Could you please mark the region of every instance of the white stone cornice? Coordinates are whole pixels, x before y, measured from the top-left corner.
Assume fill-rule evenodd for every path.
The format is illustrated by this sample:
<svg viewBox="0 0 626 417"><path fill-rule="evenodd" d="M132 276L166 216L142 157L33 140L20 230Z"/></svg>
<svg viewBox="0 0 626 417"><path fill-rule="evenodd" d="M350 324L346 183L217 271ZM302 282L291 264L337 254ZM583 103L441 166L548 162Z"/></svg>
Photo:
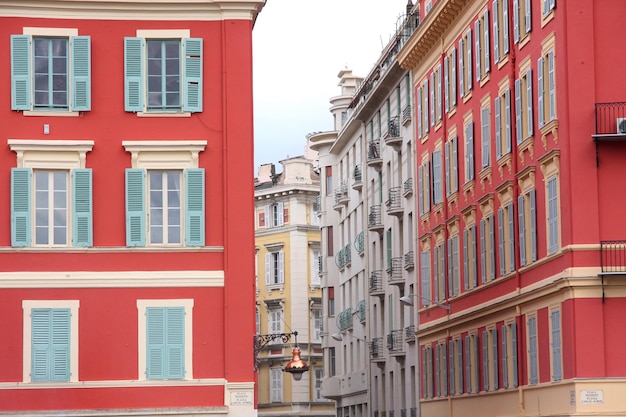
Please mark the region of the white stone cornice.
<svg viewBox="0 0 626 417"><path fill-rule="evenodd" d="M185 21L254 20L265 4L266 0L120 0L23 0L0 0L0 16L7 17L53 18L74 19L113 20L152 20Z"/></svg>

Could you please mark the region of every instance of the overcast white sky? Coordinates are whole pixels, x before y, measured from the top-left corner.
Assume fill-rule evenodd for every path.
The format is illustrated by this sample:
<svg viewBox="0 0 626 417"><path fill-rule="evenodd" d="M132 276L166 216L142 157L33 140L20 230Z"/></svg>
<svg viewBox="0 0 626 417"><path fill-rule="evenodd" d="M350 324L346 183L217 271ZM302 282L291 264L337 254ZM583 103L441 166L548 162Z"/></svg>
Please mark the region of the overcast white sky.
<svg viewBox="0 0 626 417"><path fill-rule="evenodd" d="M268 0L257 20L253 31L254 75L255 176L260 165L303 154L307 133L332 129L329 98L340 94L337 75L341 69L347 66L357 75L366 76L394 32L399 18L405 11L407 0Z"/></svg>

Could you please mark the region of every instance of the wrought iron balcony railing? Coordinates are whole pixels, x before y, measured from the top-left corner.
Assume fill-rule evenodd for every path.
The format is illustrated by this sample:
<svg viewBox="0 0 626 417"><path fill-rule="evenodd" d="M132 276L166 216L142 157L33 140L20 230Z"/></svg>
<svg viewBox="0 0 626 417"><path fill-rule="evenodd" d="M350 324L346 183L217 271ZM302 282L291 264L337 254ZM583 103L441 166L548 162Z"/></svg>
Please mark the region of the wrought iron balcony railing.
<svg viewBox="0 0 626 417"><path fill-rule="evenodd" d="M370 294L383 293L383 280L382 276L383 272L382 270L377 270L375 271L371 271L370 275L369 286L369 290Z"/></svg>
<svg viewBox="0 0 626 417"><path fill-rule="evenodd" d="M347 308L339 313L337 318L337 322L338 326L341 331L351 328L353 325L353 321L352 308Z"/></svg>
<svg viewBox="0 0 626 417"><path fill-rule="evenodd" d="M390 265L387 269L388 279L389 284L404 284L404 278L402 273L403 257L395 257L390 259Z"/></svg>
<svg viewBox="0 0 626 417"><path fill-rule="evenodd" d="M349 201L348 189L347 185L346 180L341 180L343 181L340 181L335 190L335 202L337 205L340 204L345 204Z"/></svg>
<svg viewBox="0 0 626 417"><path fill-rule="evenodd" d="M408 178L403 184L403 193L405 197L406 197L410 196L413 192L413 180L412 178Z"/></svg>
<svg viewBox="0 0 626 417"><path fill-rule="evenodd" d="M358 233L355 239L354 244L355 250L360 254L364 253L365 245L365 236L364 231L360 231L362 232Z"/></svg>
<svg viewBox="0 0 626 417"><path fill-rule="evenodd" d="M416 329L415 325L410 325L404 328L405 335L405 340L408 344L409 343L415 342L415 333Z"/></svg>
<svg viewBox="0 0 626 417"><path fill-rule="evenodd" d="M367 316L366 309L366 301L363 299L357 303L357 309L356 313L357 317L360 321L362 323L366 321L366 314Z"/></svg>
<svg viewBox="0 0 626 417"><path fill-rule="evenodd" d="M318 256L317 263L318 261L318 274L322 274L323 272L323 256Z"/></svg>
<svg viewBox="0 0 626 417"><path fill-rule="evenodd" d="M368 147L368 163L371 161L376 161L380 159L381 158L380 149L380 141L378 140L373 140L369 142Z"/></svg>
<svg viewBox="0 0 626 417"><path fill-rule="evenodd" d="M406 270L410 270L414 268L414 253L412 250L404 254L404 267Z"/></svg>
<svg viewBox="0 0 626 417"><path fill-rule="evenodd" d="M374 359L379 359L384 357L383 346L383 338L381 337L376 337L378 338L373 338L370 343L370 350L371 358Z"/></svg>
<svg viewBox="0 0 626 417"><path fill-rule="evenodd" d="M626 240L605 240L600 242L601 273L615 273L617 274L626 273Z"/></svg>
<svg viewBox="0 0 626 417"><path fill-rule="evenodd" d="M595 113L596 135L622 135L626 136L626 102L612 102L608 103L595 103Z"/></svg>
<svg viewBox="0 0 626 417"><path fill-rule="evenodd" d="M399 186L395 187L391 187L389 190L389 197L387 201L386 200L387 212L390 214L402 214L402 188Z"/></svg>
<svg viewBox="0 0 626 417"><path fill-rule="evenodd" d="M403 337L405 330L403 329L398 329L396 330L392 330L387 336L387 347L390 353L396 353L404 351L403 341Z"/></svg>
<svg viewBox="0 0 626 417"><path fill-rule="evenodd" d="M383 226L382 219L382 211L380 205L376 205L370 207L368 219L368 229L371 230L378 230L378 229L382 230Z"/></svg>
<svg viewBox="0 0 626 417"><path fill-rule="evenodd" d="M404 125L410 122L412 118L412 112L411 105L409 104L404 107L402 114L402 121L403 125Z"/></svg>

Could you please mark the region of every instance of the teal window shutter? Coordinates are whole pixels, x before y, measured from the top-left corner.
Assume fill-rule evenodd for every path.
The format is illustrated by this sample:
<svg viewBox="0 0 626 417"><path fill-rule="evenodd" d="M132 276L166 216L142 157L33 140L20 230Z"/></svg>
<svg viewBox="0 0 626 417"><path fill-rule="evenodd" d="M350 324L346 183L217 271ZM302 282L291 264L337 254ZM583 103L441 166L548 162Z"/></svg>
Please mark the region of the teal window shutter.
<svg viewBox="0 0 626 417"><path fill-rule="evenodd" d="M72 212L73 225L72 227L73 239L72 246L83 247L88 247L93 246L92 215L92 169L75 169L71 171L72 179Z"/></svg>
<svg viewBox="0 0 626 417"><path fill-rule="evenodd" d="M11 175L11 235L13 247L26 247L31 245L31 218L30 214L31 210L31 191L32 171L28 168L12 168Z"/></svg>
<svg viewBox="0 0 626 417"><path fill-rule="evenodd" d="M124 37L124 77L125 111L132 112L139 112L143 111L143 73L144 69L143 62L143 48L144 42L142 38Z"/></svg>
<svg viewBox="0 0 626 417"><path fill-rule="evenodd" d="M145 171L142 169L126 169L126 243L128 247L142 246L146 246L146 230L145 207L144 190L145 192Z"/></svg>
<svg viewBox="0 0 626 417"><path fill-rule="evenodd" d="M166 308L158 307L150 307L146 309L146 379L182 379L184 375L184 308L180 307L170 307Z"/></svg>
<svg viewBox="0 0 626 417"><path fill-rule="evenodd" d="M205 173L203 168L185 169L186 205L185 203L186 212L185 221L186 225L185 242L187 246L204 246L205 242Z"/></svg>
<svg viewBox="0 0 626 417"><path fill-rule="evenodd" d="M75 36L70 38L72 57L72 110L77 111L87 111L91 110L91 77L90 46L90 36Z"/></svg>
<svg viewBox="0 0 626 417"><path fill-rule="evenodd" d="M71 313L69 309L32 309L31 314L31 343L32 355L31 378L32 382L67 382L70 378L69 360L70 352L70 321Z"/></svg>
<svg viewBox="0 0 626 417"><path fill-rule="evenodd" d="M203 40L200 38L185 38L183 41L184 65L184 111L193 112L201 112L203 108L202 98L203 82L203 57L202 53L203 45Z"/></svg>
<svg viewBox="0 0 626 417"><path fill-rule="evenodd" d="M29 35L11 35L11 106L12 110L31 110L31 55L30 51L31 47L31 40Z"/></svg>

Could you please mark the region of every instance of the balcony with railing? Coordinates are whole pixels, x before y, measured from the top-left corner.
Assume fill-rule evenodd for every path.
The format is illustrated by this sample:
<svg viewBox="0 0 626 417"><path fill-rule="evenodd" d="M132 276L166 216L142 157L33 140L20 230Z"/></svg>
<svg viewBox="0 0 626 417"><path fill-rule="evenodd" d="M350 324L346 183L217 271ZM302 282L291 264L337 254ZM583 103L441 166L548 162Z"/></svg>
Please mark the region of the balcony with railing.
<svg viewBox="0 0 626 417"><path fill-rule="evenodd" d="M387 213L391 215L399 216L403 216L402 197L402 187L398 186L399 187L391 187L389 190L389 197L387 201L386 200Z"/></svg>
<svg viewBox="0 0 626 417"><path fill-rule="evenodd" d="M389 265L386 271L387 272L388 282L391 285L404 285L405 281L403 274L403 257L395 257L390 259Z"/></svg>
<svg viewBox="0 0 626 417"><path fill-rule="evenodd" d="M364 231L360 231L362 232L358 233L355 239L354 244L355 249L359 255L363 255L364 254L365 244L365 235Z"/></svg>
<svg viewBox="0 0 626 417"><path fill-rule="evenodd" d="M402 144L402 138L400 134L400 127L399 118L397 115L396 117L390 118L387 123L387 130L383 134L383 138L386 145L393 147L396 151L400 149Z"/></svg>
<svg viewBox="0 0 626 417"><path fill-rule="evenodd" d="M414 252L411 250L404 254L404 269L406 270L410 270L414 269Z"/></svg>
<svg viewBox="0 0 626 417"><path fill-rule="evenodd" d="M384 356L383 345L383 338L381 337L376 337L378 338L373 338L370 343L370 349L371 359L374 361L383 361L385 360Z"/></svg>
<svg viewBox="0 0 626 417"><path fill-rule="evenodd" d="M381 170L382 166L382 161L380 145L380 140L371 140L368 145L368 152L367 165L379 171Z"/></svg>
<svg viewBox="0 0 626 417"><path fill-rule="evenodd" d="M382 208L380 205L376 205L370 207L368 218L368 231L376 231L382 234L384 227L382 220Z"/></svg>
<svg viewBox="0 0 626 417"><path fill-rule="evenodd" d="M600 242L601 273L606 275L611 274L626 274L626 240L604 240Z"/></svg>
<svg viewBox="0 0 626 417"><path fill-rule="evenodd" d="M339 270L343 270L345 268L346 264L343 247L336 253L334 258L336 264L339 269Z"/></svg>
<svg viewBox="0 0 626 417"><path fill-rule="evenodd" d="M387 335L387 347L389 351L392 355L404 354L405 350L403 341L403 337L405 330L403 329L399 329L393 330Z"/></svg>
<svg viewBox="0 0 626 417"><path fill-rule="evenodd" d="M362 180L362 169L360 164L354 167L353 174L353 179L352 188L359 191L361 190L363 185Z"/></svg>
<svg viewBox="0 0 626 417"><path fill-rule="evenodd" d="M322 275L323 273L323 256L319 256L317 257L318 269L318 275Z"/></svg>
<svg viewBox="0 0 626 417"><path fill-rule="evenodd" d="M402 124L405 126L412 121L412 109L410 104L408 104L403 108L402 115Z"/></svg>
<svg viewBox="0 0 626 417"><path fill-rule="evenodd" d="M317 215L320 216L322 209L321 199L321 195L318 195L313 203L313 211L316 212Z"/></svg>
<svg viewBox="0 0 626 417"><path fill-rule="evenodd" d="M408 343L414 343L416 339L415 333L416 331L416 326L414 325L410 325L404 328L405 338L405 342Z"/></svg>
<svg viewBox="0 0 626 417"><path fill-rule="evenodd" d="M345 266L350 266L351 264L351 245L352 244L348 243L344 246L343 251L344 252L343 254L344 258Z"/></svg>
<svg viewBox="0 0 626 417"><path fill-rule="evenodd" d="M595 143L596 149L596 163L599 164L598 145L602 142L626 142L626 102L610 102L606 103L595 103L595 133L592 137Z"/></svg>
<svg viewBox="0 0 626 417"><path fill-rule="evenodd" d="M348 189L346 180L341 180L335 189L335 204L334 208L337 210L341 210L341 208L347 204L349 200Z"/></svg>
<svg viewBox="0 0 626 417"><path fill-rule="evenodd" d="M383 274L383 270L374 270L376 271L371 271L370 275L369 284L369 295L375 295L384 296Z"/></svg>
<svg viewBox="0 0 626 417"><path fill-rule="evenodd" d="M413 180L412 178L408 178L408 179L404 181L403 186L403 193L404 197L408 198L409 197L413 194Z"/></svg>
<svg viewBox="0 0 626 417"><path fill-rule="evenodd" d="M417 409L418 408L414 407L410 409L410 417L417 417Z"/></svg>

